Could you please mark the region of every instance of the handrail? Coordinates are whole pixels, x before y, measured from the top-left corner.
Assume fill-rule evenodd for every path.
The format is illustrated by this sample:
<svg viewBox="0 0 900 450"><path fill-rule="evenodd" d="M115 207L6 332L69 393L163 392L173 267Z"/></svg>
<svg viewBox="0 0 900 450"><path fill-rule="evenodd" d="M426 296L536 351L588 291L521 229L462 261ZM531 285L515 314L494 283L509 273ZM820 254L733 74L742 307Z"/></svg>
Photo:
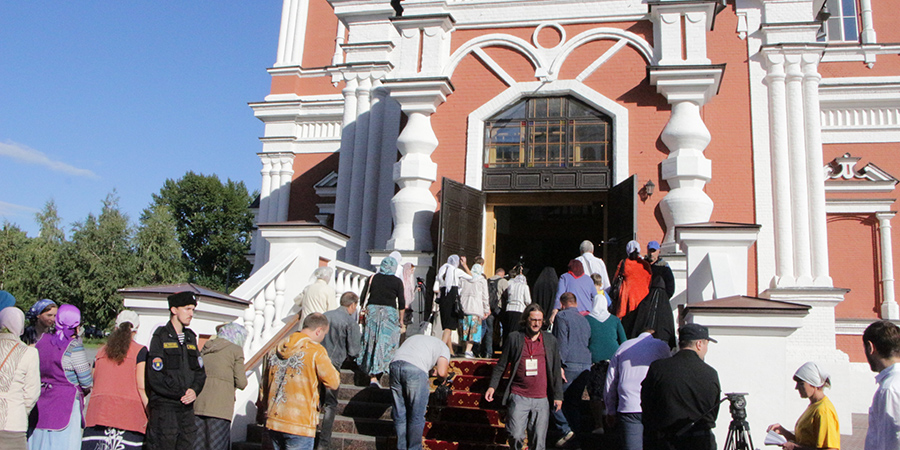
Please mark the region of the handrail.
<svg viewBox="0 0 900 450"><path fill-rule="evenodd" d="M282 328L262 347L245 363L244 368L245 372L253 370L259 365L266 354L292 332L299 323L299 314L294 314Z"/></svg>

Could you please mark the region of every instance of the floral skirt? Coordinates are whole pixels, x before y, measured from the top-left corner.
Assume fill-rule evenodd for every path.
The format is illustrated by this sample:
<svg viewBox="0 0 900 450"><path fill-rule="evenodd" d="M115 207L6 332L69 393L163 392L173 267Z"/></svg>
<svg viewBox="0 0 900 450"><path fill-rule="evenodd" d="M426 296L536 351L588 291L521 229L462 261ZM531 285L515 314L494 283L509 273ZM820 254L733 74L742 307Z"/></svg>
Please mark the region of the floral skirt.
<svg viewBox="0 0 900 450"><path fill-rule="evenodd" d="M466 315L462 324L462 328L461 339L468 342L480 342L482 337L482 320L480 316L474 315Z"/></svg>
<svg viewBox="0 0 900 450"><path fill-rule="evenodd" d="M356 360L361 370L369 377L388 372L389 367L399 343L400 334L399 315L397 308L378 305L367 305L366 310L366 320L363 335L362 349Z"/></svg>
<svg viewBox="0 0 900 450"><path fill-rule="evenodd" d="M98 426L84 428L81 450L112 450L141 449L143 444L144 434L110 427Z"/></svg>

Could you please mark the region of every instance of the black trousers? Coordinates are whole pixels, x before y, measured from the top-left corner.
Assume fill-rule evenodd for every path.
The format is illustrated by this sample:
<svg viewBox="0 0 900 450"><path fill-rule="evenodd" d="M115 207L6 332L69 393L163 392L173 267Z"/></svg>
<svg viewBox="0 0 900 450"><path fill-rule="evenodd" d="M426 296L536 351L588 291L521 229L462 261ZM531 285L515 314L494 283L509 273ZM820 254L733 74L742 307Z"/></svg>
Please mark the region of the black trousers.
<svg viewBox="0 0 900 450"><path fill-rule="evenodd" d="M332 431L338 404L338 389L333 390L325 388L322 393L322 403L323 417L316 447L317 450L329 450L331 447Z"/></svg>
<svg viewBox="0 0 900 450"><path fill-rule="evenodd" d="M149 404L149 415L146 435L144 445L144 450L155 450L194 449L197 429L192 405L184 405L179 402L157 401Z"/></svg>

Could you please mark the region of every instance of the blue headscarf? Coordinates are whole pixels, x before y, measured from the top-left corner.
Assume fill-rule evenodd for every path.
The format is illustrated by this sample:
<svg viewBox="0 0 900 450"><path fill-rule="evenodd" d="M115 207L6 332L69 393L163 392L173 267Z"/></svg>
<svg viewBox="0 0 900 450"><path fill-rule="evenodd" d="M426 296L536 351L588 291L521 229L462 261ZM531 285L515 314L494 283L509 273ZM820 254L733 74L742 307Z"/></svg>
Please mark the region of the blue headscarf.
<svg viewBox="0 0 900 450"><path fill-rule="evenodd" d="M385 275L394 275L398 266L398 261L391 257L387 257L382 260L379 272Z"/></svg>
<svg viewBox="0 0 900 450"><path fill-rule="evenodd" d="M49 306L58 306L55 302L49 299L41 299L34 304L28 311L25 315L28 321L33 321Z"/></svg>
<svg viewBox="0 0 900 450"><path fill-rule="evenodd" d="M16 300L14 296L8 292L4 290L0 290L0 310L11 306L15 306Z"/></svg>

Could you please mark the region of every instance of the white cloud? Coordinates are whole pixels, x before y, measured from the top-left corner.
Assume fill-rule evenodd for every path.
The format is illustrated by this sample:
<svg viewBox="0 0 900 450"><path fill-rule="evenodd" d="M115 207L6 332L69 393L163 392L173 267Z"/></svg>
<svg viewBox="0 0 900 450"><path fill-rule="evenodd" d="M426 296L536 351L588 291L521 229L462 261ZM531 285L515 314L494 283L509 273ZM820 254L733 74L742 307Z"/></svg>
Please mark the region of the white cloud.
<svg viewBox="0 0 900 450"><path fill-rule="evenodd" d="M39 212L37 209L25 206L0 201L0 216L17 216L23 213L29 213L31 214Z"/></svg>
<svg viewBox="0 0 900 450"><path fill-rule="evenodd" d="M31 164L40 165L54 171L80 177L93 178L99 178L93 171L85 169L78 168L64 162L53 160L44 153L21 144L10 141L0 142L0 156L6 156L21 162Z"/></svg>

